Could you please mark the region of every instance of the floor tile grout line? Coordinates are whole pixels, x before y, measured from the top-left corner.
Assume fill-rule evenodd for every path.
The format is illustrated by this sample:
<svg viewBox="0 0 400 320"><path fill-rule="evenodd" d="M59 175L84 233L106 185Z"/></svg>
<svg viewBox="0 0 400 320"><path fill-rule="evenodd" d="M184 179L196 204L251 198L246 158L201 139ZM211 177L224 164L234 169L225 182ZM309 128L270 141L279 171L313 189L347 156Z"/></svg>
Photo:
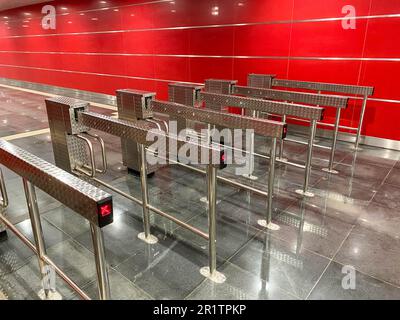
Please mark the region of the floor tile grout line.
<svg viewBox="0 0 400 320"><path fill-rule="evenodd" d="M354 224L346 236L343 240L333 256L329 261L329 262L326 267L321 274L314 285L311 289L307 296L306 296L305 300L309 300L309 298L312 293L317 286L320 281L327 270L334 260L334 259L342 247L345 242L348 238L352 232L355 226Z"/></svg>

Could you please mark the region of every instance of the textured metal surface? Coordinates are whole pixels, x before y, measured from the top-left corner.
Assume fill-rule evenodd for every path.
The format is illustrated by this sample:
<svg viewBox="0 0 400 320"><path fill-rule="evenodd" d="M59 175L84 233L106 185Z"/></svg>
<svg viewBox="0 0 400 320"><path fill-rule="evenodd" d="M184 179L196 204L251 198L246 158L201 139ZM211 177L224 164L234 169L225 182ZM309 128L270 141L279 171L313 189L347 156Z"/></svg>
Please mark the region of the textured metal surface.
<svg viewBox="0 0 400 320"><path fill-rule="evenodd" d="M216 93L227 94L231 94L233 86L237 84L237 80L227 80L213 79L209 79L205 81L205 91L207 92Z"/></svg>
<svg viewBox="0 0 400 320"><path fill-rule="evenodd" d="M98 226L99 224L98 207L104 203L111 203L112 200L111 195L59 168L53 165L4 140L0 140L0 163L9 169L30 182L66 206L70 208Z"/></svg>
<svg viewBox="0 0 400 320"><path fill-rule="evenodd" d="M88 104L81 101L70 98L62 97L57 97L50 99L46 99L46 106L52 142L55 161L56 165L62 169L71 172L78 166L88 163L88 158L86 152L86 148L85 143L71 134L77 134L85 132L89 130L89 128L77 122L76 113L79 110L88 110Z"/></svg>
<svg viewBox="0 0 400 320"><path fill-rule="evenodd" d="M168 101L195 107L200 103L199 98L200 91L205 87L203 85L183 83L169 83L168 86Z"/></svg>
<svg viewBox="0 0 400 320"><path fill-rule="evenodd" d="M286 131L286 124L279 122L242 116L205 109L201 109L170 102L166 102L155 100L151 101L151 109L155 112L164 113L170 115L184 118L188 120L193 120L225 127L233 129L254 129L255 133L263 136L279 138L285 137Z"/></svg>
<svg viewBox="0 0 400 320"><path fill-rule="evenodd" d="M155 97L156 93L130 89L124 90L117 90L117 96L118 118L123 120L134 121L134 122L143 119L148 119L152 117L152 112L148 108L149 101ZM140 166L138 146L137 142L127 138L121 137L122 156L123 164L129 168L139 172ZM155 172L158 168L158 166L152 166L148 165L147 170L149 174Z"/></svg>
<svg viewBox="0 0 400 320"><path fill-rule="evenodd" d="M78 112L78 118L79 122L86 126L115 136L122 137L128 139L133 140L141 144L148 145L152 143L146 139L147 135L150 130L155 129L154 124L144 121L131 121L120 119L116 119L109 116L92 112Z"/></svg>
<svg viewBox="0 0 400 320"><path fill-rule="evenodd" d="M320 107L315 107L281 102L277 102L253 98L219 94L203 92L201 96L205 103L207 108L209 104L218 105L221 107L226 106L238 107L258 111L283 115L289 115L309 119L322 120L324 109Z"/></svg>
<svg viewBox="0 0 400 320"><path fill-rule="evenodd" d="M129 89L125 89L116 91L118 112L120 119L131 120L137 120L144 119L152 117L152 113L147 109L148 101L152 99L156 94L152 92L148 92L144 91Z"/></svg>
<svg viewBox="0 0 400 320"><path fill-rule="evenodd" d="M179 146L183 144L191 144L198 147L199 156L201 156L203 152L209 152L209 160L214 162L221 149L218 145L207 146L169 135L165 132L154 127L154 124L144 121L131 122L126 120L115 119L108 116L91 112L80 112L78 116L79 121L88 126L94 129L108 133L115 136L124 137L146 146L151 146L155 142L152 140L148 140L147 135L151 130L159 136L157 137L165 137L167 145L167 152L168 150L168 144L174 142ZM153 100L150 105L153 106L155 101Z"/></svg>
<svg viewBox="0 0 400 320"><path fill-rule="evenodd" d="M347 94L364 95L371 96L374 91L374 87L350 85L337 84L317 82L310 82L304 81L288 80L274 79L272 83L273 86L291 88L306 89L320 91L333 92Z"/></svg>
<svg viewBox="0 0 400 320"><path fill-rule="evenodd" d="M234 94L239 94L254 97L267 99L274 100L286 101L298 103L303 103L311 105L323 106L327 107L346 108L348 104L348 99L347 97L332 95L326 95L311 93L296 92L290 91L268 89L242 86L236 86L232 89Z"/></svg>
<svg viewBox="0 0 400 320"><path fill-rule="evenodd" d="M272 81L275 77L276 75L256 74L249 74L247 80L247 85L251 87L264 88L271 88L272 86Z"/></svg>

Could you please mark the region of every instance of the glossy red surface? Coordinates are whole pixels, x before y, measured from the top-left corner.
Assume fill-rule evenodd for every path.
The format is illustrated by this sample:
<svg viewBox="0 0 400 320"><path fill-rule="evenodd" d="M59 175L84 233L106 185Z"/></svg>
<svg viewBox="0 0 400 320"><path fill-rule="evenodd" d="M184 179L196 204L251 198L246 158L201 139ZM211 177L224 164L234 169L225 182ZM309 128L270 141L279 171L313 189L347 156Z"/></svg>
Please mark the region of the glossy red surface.
<svg viewBox="0 0 400 320"><path fill-rule="evenodd" d="M168 0L164 1L138 0L76 1L70 0L57 0L53 2L57 9L57 30L44 30L41 26L41 4L0 13L0 77L5 77L111 94L117 89L129 87L145 90L157 91L159 98L166 98L168 81L189 81L202 83L207 78L235 79L245 85L247 73L273 73L282 78L350 84L371 85L376 88L374 98L400 100L397 77L400 73L400 61L362 61L361 58L400 58L400 46L397 40L400 29L400 17L381 16L357 20L356 29L343 30L341 20L327 21L323 20L343 17L342 7L349 4L347 0ZM363 134L371 136L400 140L400 130L397 123L400 118L400 103L371 101L368 106ZM358 16L400 14L400 2L396 0L352 0ZM357 126L361 103L355 100L343 114L342 124ZM324 121L333 121L334 112L329 110ZM338 60L324 60L324 58L342 58Z"/></svg>

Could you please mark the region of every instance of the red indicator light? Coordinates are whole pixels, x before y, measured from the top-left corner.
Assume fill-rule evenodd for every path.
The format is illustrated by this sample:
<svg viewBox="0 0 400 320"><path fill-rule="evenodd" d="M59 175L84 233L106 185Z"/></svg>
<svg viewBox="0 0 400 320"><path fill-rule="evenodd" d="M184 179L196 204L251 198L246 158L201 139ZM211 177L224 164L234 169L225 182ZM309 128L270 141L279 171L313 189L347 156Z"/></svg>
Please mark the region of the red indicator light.
<svg viewBox="0 0 400 320"><path fill-rule="evenodd" d="M224 152L221 156L221 162L225 162L225 155Z"/></svg>
<svg viewBox="0 0 400 320"><path fill-rule="evenodd" d="M99 210L99 214L103 217L105 217L111 214L112 212L112 208L110 204L104 204L100 206Z"/></svg>

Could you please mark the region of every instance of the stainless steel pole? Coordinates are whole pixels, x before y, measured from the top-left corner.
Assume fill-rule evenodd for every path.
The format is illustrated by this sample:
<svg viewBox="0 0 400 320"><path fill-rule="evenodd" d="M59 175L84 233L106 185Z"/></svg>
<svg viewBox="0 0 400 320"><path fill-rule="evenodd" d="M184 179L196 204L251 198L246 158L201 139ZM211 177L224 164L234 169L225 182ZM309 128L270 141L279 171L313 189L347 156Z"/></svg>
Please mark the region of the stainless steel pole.
<svg viewBox="0 0 400 320"><path fill-rule="evenodd" d="M208 187L208 200L209 222L209 266L211 276L216 270L216 191L217 193L216 186L216 168L212 165L208 165L207 175Z"/></svg>
<svg viewBox="0 0 400 320"><path fill-rule="evenodd" d="M329 163L329 167L327 168L323 168L322 170L329 173L334 174L338 174L338 171L337 171L333 169L334 163L334 159L336 148L338 136L340 119L341 113L341 109L337 107L335 124L334 131L333 140L331 150L330 158Z"/></svg>
<svg viewBox="0 0 400 320"><path fill-rule="evenodd" d="M280 229L278 225L272 223L273 196L274 185L275 175L275 166L277 146L277 138L273 138L272 141L271 145L270 158L270 163L268 183L267 211L266 220L260 220L259 219L258 224L269 229L274 230L278 230Z"/></svg>
<svg viewBox="0 0 400 320"><path fill-rule="evenodd" d="M92 237L95 259L97 273L98 283L99 296L100 300L109 300L111 297L109 281L106 259L105 257L104 244L103 236L101 228L91 223L90 225Z"/></svg>
<svg viewBox="0 0 400 320"><path fill-rule="evenodd" d="M149 198L147 178L147 170L146 153L146 149L144 145L140 144L139 146L140 162L140 177L141 181L142 203L143 216L144 232L140 233L138 237L142 240L150 244L154 244L158 242L157 238L151 235L150 228L150 221L149 202Z"/></svg>
<svg viewBox="0 0 400 320"><path fill-rule="evenodd" d="M363 103L362 105L360 117L358 126L356 140L354 148L356 150L360 150L359 147L361 135L362 128L365 115L366 107L368 99L368 97L366 94L363 99Z"/></svg>
<svg viewBox="0 0 400 320"><path fill-rule="evenodd" d="M30 219L37 252L38 256L39 267L41 275L43 287L44 297L46 300L49 296L50 289L46 286L45 282L48 278L48 264L44 262L43 258L46 254L46 249L40 217L37 201L36 195L35 188L29 181L23 178L23 183L28 209Z"/></svg>
<svg viewBox="0 0 400 320"><path fill-rule="evenodd" d="M250 137L250 149L248 154L249 164L249 172L248 174L244 174L243 176L251 180L256 180L259 178L253 175L254 169L254 157L255 149L254 151L255 145L255 136L254 132L253 132ZM255 118L256 118L256 111L252 111L252 117Z"/></svg>
<svg viewBox="0 0 400 320"><path fill-rule="evenodd" d="M211 280L217 283L222 283L226 280L225 276L221 273L217 271L217 265L216 242L216 215L217 193L217 168L212 164L207 165L207 187L208 209L209 247L209 266L207 267L201 268L200 273L207 277Z"/></svg>
<svg viewBox="0 0 400 320"><path fill-rule="evenodd" d="M317 120L312 120L310 126L310 132L308 148L306 164L305 177L303 188L302 190L300 189L296 190L296 193L308 197L314 197L313 193L308 191L309 185L310 176L312 167L312 160L314 141L316 133L317 124Z"/></svg>
<svg viewBox="0 0 400 320"><path fill-rule="evenodd" d="M281 139L280 142L280 146L279 155L278 159L281 161L286 161L288 160L283 157L284 153L284 139ZM287 117L288 116L284 115L283 114L281 122L286 123L287 119Z"/></svg>

